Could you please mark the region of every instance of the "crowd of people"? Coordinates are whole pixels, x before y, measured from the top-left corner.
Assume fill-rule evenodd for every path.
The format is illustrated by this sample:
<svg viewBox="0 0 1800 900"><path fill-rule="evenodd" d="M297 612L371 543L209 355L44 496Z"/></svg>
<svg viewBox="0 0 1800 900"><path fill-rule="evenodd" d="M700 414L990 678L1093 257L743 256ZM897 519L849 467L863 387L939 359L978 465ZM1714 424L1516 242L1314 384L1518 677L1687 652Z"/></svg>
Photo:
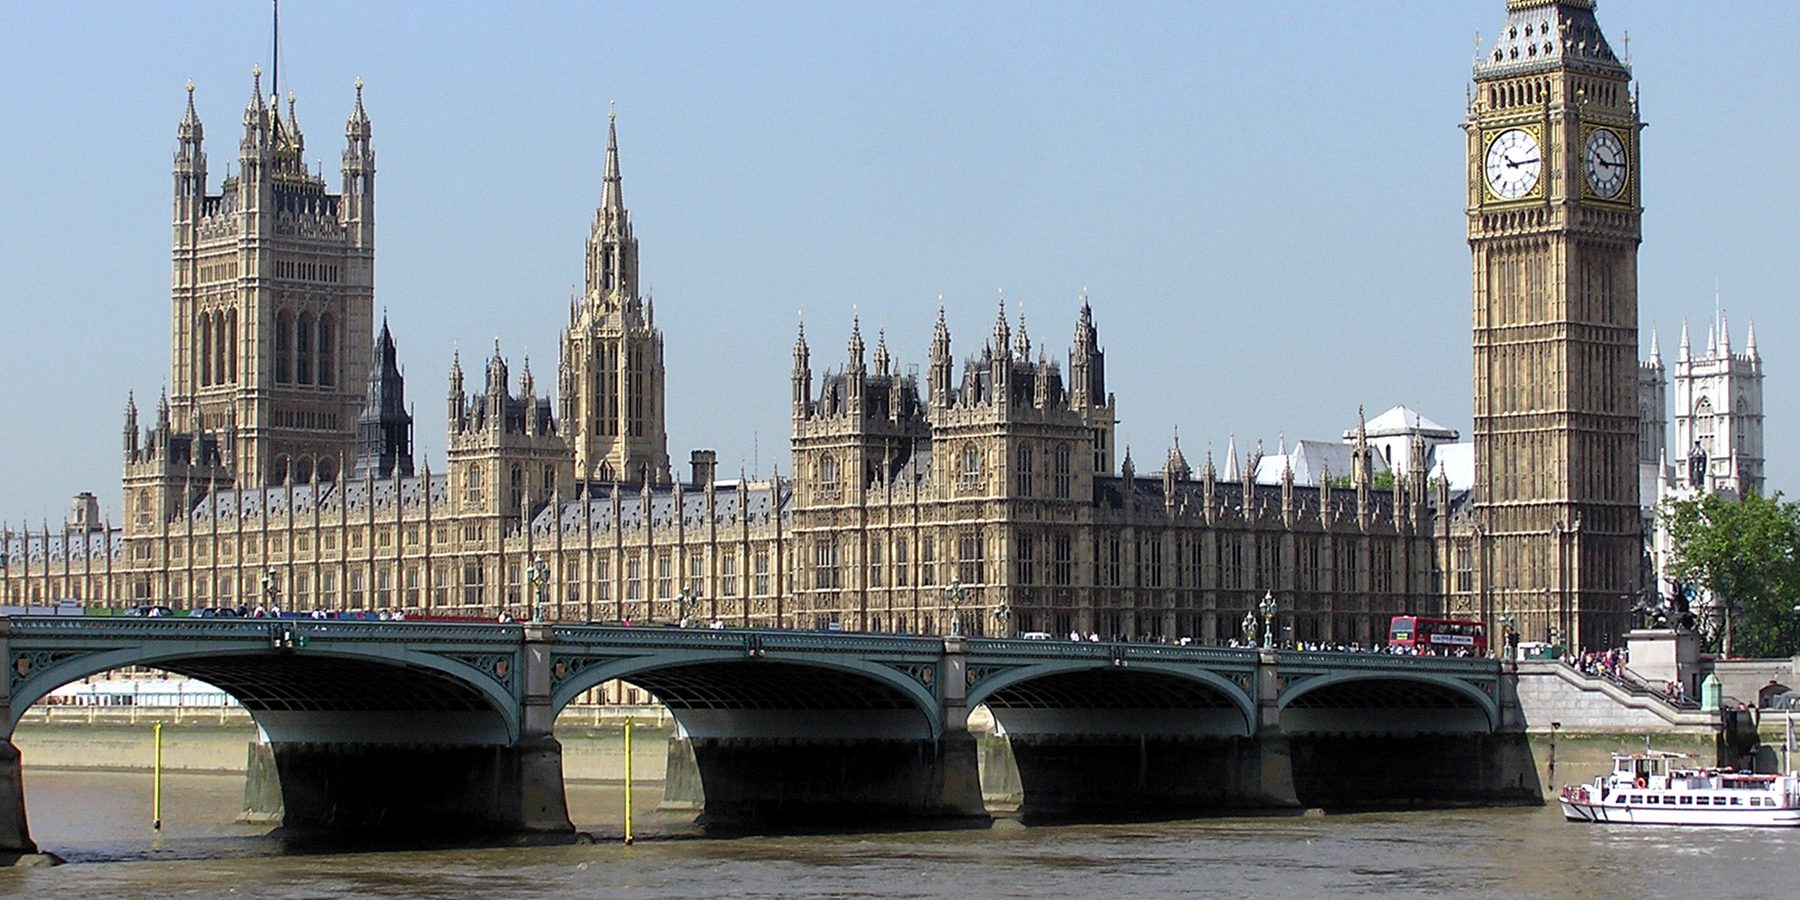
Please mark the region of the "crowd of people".
<svg viewBox="0 0 1800 900"><path fill-rule="evenodd" d="M1568 654L1565 658L1568 664L1583 674L1592 677L1602 677L1619 684L1624 678L1624 670L1629 661L1628 651L1623 648L1612 648L1602 651L1588 651L1578 654Z"/></svg>

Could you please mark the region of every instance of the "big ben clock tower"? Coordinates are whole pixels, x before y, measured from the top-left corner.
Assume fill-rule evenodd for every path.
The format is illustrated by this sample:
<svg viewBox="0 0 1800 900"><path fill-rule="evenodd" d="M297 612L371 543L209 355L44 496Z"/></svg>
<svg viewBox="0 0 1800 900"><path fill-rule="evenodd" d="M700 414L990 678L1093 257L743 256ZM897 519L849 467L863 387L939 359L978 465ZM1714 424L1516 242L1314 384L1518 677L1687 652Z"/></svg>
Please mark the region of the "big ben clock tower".
<svg viewBox="0 0 1800 900"><path fill-rule="evenodd" d="M1511 0L1498 38L1476 62L1467 122L1468 236L1472 255L1476 557L1484 615L1512 612L1526 640L1551 638L1590 649L1620 643L1640 580L1641 543L1636 462L1637 250L1641 237L1638 117L1629 68L1614 53L1596 21L1593 0Z"/></svg>

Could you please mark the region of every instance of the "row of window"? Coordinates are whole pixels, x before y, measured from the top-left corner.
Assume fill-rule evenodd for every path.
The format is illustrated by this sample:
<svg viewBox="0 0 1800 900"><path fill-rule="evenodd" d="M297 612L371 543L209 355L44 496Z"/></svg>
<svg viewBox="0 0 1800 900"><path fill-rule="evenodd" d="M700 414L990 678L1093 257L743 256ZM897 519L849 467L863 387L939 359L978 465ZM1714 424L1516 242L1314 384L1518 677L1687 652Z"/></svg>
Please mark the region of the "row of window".
<svg viewBox="0 0 1800 900"><path fill-rule="evenodd" d="M339 336L335 317L328 313L316 317L310 312L295 313L285 309L276 312L274 343L274 379L277 384L315 385L326 387L337 385L338 344Z"/></svg>
<svg viewBox="0 0 1800 900"><path fill-rule="evenodd" d="M979 492L985 488L985 452L973 442L964 444L959 455L958 488L965 493ZM1073 475L1071 445L1060 442L1052 448L1050 456L1049 497L1065 500L1071 496ZM1015 449L1014 490L1016 496L1029 497L1037 494L1040 474L1037 469L1037 455L1033 444L1023 444ZM844 473L836 456L826 451L815 459L812 475L817 493L823 497L837 497L841 490Z"/></svg>
<svg viewBox="0 0 1800 900"><path fill-rule="evenodd" d="M1105 587L1200 587L1205 545L1196 537L1182 535L1166 546L1164 535L1149 531L1137 537L1135 549L1118 533L1094 538L1090 584ZM1074 586L1074 537L1070 532L1021 530L1013 534L1013 584ZM1228 538L1215 541L1214 558L1220 590L1241 590L1276 585L1279 562L1279 538L1273 535L1251 535L1238 540ZM935 586L937 579L936 536L921 536L916 568L909 559L911 538L894 538L889 552L886 541L875 539L863 548L866 588L909 587L916 572L918 586ZM983 528L970 528L955 534L954 577L966 584L988 583L987 550ZM812 587L821 591L847 588L842 538L828 535L812 542ZM1300 546L1296 588L1305 592L1326 589L1323 543L1309 540ZM1370 548L1371 591L1384 594L1395 589L1394 546L1381 542ZM1337 553L1333 584L1343 590L1356 591L1363 557L1354 551ZM1165 561L1166 548L1173 551L1173 559Z"/></svg>

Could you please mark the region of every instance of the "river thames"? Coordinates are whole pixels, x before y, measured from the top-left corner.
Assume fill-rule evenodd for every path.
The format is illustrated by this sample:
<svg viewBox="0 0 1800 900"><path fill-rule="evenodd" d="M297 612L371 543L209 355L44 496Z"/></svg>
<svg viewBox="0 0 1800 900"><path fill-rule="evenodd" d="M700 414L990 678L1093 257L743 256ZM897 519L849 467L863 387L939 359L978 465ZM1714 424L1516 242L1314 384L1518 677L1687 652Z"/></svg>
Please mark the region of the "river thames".
<svg viewBox="0 0 1800 900"><path fill-rule="evenodd" d="M954 896L1042 897L1105 894L1122 897L1179 895L1316 897L1350 895L1563 897L1626 896L1792 896L1791 874L1800 863L1800 831L1587 826L1565 823L1555 807L1200 820L1148 824L1027 827L1007 820L981 830L722 838L703 837L681 817L640 812L635 846L619 844L621 789L616 785L576 783L568 787L572 818L600 841L590 845L412 850L291 847L266 837L266 828L236 824L243 783L240 775L177 774L165 777L165 830L159 849L149 830L150 777L145 773L26 770L30 823L39 845L69 861L60 867L0 871L0 891L18 896L335 896L423 898L609 896L623 897ZM1558 782L1587 778L1607 764L1604 748L1564 746L1558 763ZM659 785L635 792L640 809L654 809Z"/></svg>

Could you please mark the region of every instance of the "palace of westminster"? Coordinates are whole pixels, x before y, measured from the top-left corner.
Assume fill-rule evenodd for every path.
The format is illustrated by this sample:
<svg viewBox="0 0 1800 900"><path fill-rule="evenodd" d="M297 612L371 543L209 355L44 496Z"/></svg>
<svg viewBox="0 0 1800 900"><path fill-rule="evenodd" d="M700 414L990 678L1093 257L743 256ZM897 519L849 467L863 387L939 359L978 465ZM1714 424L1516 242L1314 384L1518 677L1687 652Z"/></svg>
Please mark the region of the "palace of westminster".
<svg viewBox="0 0 1800 900"><path fill-rule="evenodd" d="M1753 338L1735 355L1720 315L1703 357L1690 355L1685 329L1676 373L1679 467L1663 463L1665 376L1659 353L1638 364L1636 256L1640 239L1639 122L1629 69L1600 33L1591 0L1508 0L1506 24L1475 66L1466 122L1474 351L1472 483L1452 488L1421 428L1380 450L1363 425L1348 435L1337 472L1206 458L1195 468L1174 444L1154 474L1115 454L1116 410L1094 314L1083 298L1065 361L1000 313L975 351L957 359L941 308L921 381L853 326L846 348L817 371L804 329L792 347L791 477L721 479L711 451L693 451L687 471L673 470L665 442L664 343L640 286L638 246L623 198L616 129L609 129L602 194L586 246L585 290L571 306L554 386L512 370L498 348L467 386L460 358L449 369L447 463L416 462L394 339L373 313L376 167L360 81L346 127L339 189L307 170L291 96L286 116L258 80L243 115L237 167L213 193L191 85L173 162L172 385L145 424L130 401L123 428L123 521L102 521L93 495L80 495L65 526L6 533L0 563L6 604L166 605L175 609L275 605L288 610L400 610L409 615L668 624L683 619L739 625L945 634L957 615L963 634L1045 632L1224 642L1268 593L1290 640L1380 643L1394 613L1516 619L1521 633L1601 647L1620 638L1649 568L1643 493L1666 484L1761 489L1761 366Z"/></svg>

